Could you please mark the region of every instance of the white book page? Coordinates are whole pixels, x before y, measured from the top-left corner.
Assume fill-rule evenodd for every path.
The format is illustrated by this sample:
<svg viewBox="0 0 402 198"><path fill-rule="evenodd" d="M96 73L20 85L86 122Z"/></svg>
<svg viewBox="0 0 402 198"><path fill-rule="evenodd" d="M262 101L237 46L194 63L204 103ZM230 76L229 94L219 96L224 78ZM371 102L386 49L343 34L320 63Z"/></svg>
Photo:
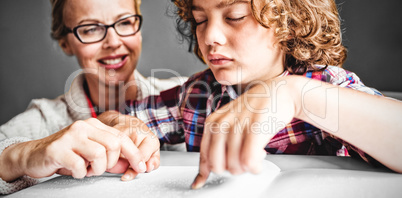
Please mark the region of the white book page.
<svg viewBox="0 0 402 198"><path fill-rule="evenodd" d="M190 186L198 172L198 166L162 166L150 173L139 174L134 180L128 182L124 182L120 180L121 175L111 174L105 174L101 176L77 179L67 176L60 176L47 181L10 195L9 197L39 197L43 198L50 197L113 197L175 197L245 197L260 197L264 191L266 191L270 184L279 173L280 169L276 165L271 162L263 160L264 170L259 174L255 175L248 173L236 176L233 176L227 173L219 176L211 173L206 184L203 188L196 190L191 190Z"/></svg>

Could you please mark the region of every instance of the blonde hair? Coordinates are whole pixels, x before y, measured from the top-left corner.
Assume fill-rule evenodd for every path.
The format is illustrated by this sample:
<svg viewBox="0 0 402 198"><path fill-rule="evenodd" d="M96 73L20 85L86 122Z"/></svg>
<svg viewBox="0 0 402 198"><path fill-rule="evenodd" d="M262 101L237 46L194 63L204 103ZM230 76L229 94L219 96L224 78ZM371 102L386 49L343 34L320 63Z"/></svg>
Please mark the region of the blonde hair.
<svg viewBox="0 0 402 198"><path fill-rule="evenodd" d="M307 68L315 64L326 65L342 66L347 56L347 51L342 43L340 18L334 0L252 0L250 2L254 18L264 27L269 28L274 27L277 40L279 45L286 54L285 68L292 73L304 73ZM194 52L202 61L203 59L197 41L195 31L195 21L192 15L192 0L173 0L177 8L176 13L180 17L177 21L177 29L182 36L194 44Z"/></svg>
<svg viewBox="0 0 402 198"><path fill-rule="evenodd" d="M52 14L51 33L51 37L56 40L60 40L62 38L67 35L67 28L64 23L64 15L63 17L65 4L67 0L50 0L50 2L52 6ZM134 0L136 14L140 15L141 14L140 10L141 0Z"/></svg>

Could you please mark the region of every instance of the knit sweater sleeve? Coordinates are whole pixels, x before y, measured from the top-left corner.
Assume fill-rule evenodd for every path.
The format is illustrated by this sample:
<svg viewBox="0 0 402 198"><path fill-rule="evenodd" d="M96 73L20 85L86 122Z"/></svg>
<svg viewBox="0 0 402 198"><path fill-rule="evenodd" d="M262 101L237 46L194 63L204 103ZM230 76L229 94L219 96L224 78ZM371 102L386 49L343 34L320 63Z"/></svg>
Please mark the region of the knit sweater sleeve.
<svg viewBox="0 0 402 198"><path fill-rule="evenodd" d="M27 176L23 176L12 182L7 182L3 180L0 177L0 194L10 194L38 183L38 180ZM24 137L12 137L14 138L9 138L2 141L0 141L0 154L2 153L4 149L13 144L29 141L31 139Z"/></svg>
<svg viewBox="0 0 402 198"><path fill-rule="evenodd" d="M13 144L42 138L50 135L69 125L72 121L68 114L65 103L59 99L52 100L46 99L37 99L32 101L26 111L16 116L6 123L0 126L0 155L2 154L3 150ZM38 180L31 178L27 176L23 176L15 181L10 183L4 181L0 179L0 194L9 194L38 183Z"/></svg>

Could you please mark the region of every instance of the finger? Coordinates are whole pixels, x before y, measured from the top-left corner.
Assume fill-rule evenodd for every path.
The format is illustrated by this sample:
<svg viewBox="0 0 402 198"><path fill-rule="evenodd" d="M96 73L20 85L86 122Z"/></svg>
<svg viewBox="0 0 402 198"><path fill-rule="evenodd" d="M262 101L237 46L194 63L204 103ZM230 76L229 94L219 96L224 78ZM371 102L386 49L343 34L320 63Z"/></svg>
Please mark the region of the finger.
<svg viewBox="0 0 402 198"><path fill-rule="evenodd" d="M248 132L244 139L243 145L241 150L240 159L243 169L247 171L255 174L261 172L262 168L262 164L264 153L265 153L264 148L265 147L267 143L264 139L265 139L263 135L254 133Z"/></svg>
<svg viewBox="0 0 402 198"><path fill-rule="evenodd" d="M156 136L151 133L153 132L148 132L153 135L147 135L139 145L138 148L141 152L143 154L145 162L146 161L148 161L151 156L152 155L157 151L160 149L160 145L159 140Z"/></svg>
<svg viewBox="0 0 402 198"><path fill-rule="evenodd" d="M192 189L198 189L204 186L204 185L207 180L210 173L208 158L209 147L210 135L210 129L211 125L207 122L206 121L206 126L204 129L204 133L203 137L201 141L200 150L199 172L196 177L191 186Z"/></svg>
<svg viewBox="0 0 402 198"><path fill-rule="evenodd" d="M159 150L155 152L154 151L154 155L153 153L150 158L147 162L146 165L147 163L147 172L150 172L157 169L159 167L160 163L160 152Z"/></svg>
<svg viewBox="0 0 402 198"><path fill-rule="evenodd" d="M62 168L60 169L56 172L57 174L71 176L72 174L73 173L69 170L65 168Z"/></svg>
<svg viewBox="0 0 402 198"><path fill-rule="evenodd" d="M128 168L126 172L125 172L121 178L122 181L130 181L134 179L139 173L135 172L132 168Z"/></svg>
<svg viewBox="0 0 402 198"><path fill-rule="evenodd" d="M116 164L115 166L110 169L107 170L107 172L118 174L123 173L129 168L129 162L124 158L120 158Z"/></svg>
<svg viewBox="0 0 402 198"><path fill-rule="evenodd" d="M145 160L143 155L138 148L134 143L129 137L129 136L115 128L110 128L110 131L114 133L118 137L121 148L120 146L120 154L122 154L129 162L131 166L134 170L135 171L139 173L142 173L146 171L146 167ZM100 124L103 127L109 128L110 127Z"/></svg>
<svg viewBox="0 0 402 198"><path fill-rule="evenodd" d="M207 180L210 173L210 172L206 156L200 156L200 159L199 172L196 177L191 186L192 189L198 189L204 186Z"/></svg>
<svg viewBox="0 0 402 198"><path fill-rule="evenodd" d="M109 169L115 166L119 157L121 148L120 141L118 137L120 131L111 127L105 125L96 119L89 119L84 122L87 124L81 124L76 127L80 128L73 128L73 129L81 132L85 130L87 138L102 145L106 149L107 161L107 168Z"/></svg>
<svg viewBox="0 0 402 198"><path fill-rule="evenodd" d="M226 139L232 127L226 123L216 119L212 119L214 120L207 122L209 123L211 127L207 128L209 136L209 140L207 144L207 142L202 142L205 144L201 146L209 147L208 148L208 157L207 155L209 165L209 169L213 172L220 174L226 169Z"/></svg>
<svg viewBox="0 0 402 198"><path fill-rule="evenodd" d="M226 165L226 136L225 132L221 131L220 132L213 134L211 134L210 138L210 142L208 156L209 167L211 171L215 173L220 174L225 171Z"/></svg>
<svg viewBox="0 0 402 198"><path fill-rule="evenodd" d="M235 130L235 133L232 133L228 135L227 140L227 158L226 162L227 167L226 167L229 172L234 175L243 174L244 170L241 165L240 160L240 151L242 143L243 136L242 135L243 133L239 131L237 134Z"/></svg>
<svg viewBox="0 0 402 198"><path fill-rule="evenodd" d="M100 174L104 173L107 168L106 148L100 144L91 140L86 140L82 141L77 141L77 143L73 147L74 152L78 154L84 158L84 159L90 163L90 166L88 167L87 176L98 175L102 175Z"/></svg>
<svg viewBox="0 0 402 198"><path fill-rule="evenodd" d="M131 166L136 172L141 173L145 172L147 168L145 162L144 157L140 150L136 147L129 137L123 133L119 133L119 137L121 144L121 152L124 156L129 162Z"/></svg>
<svg viewBox="0 0 402 198"><path fill-rule="evenodd" d="M67 151L66 152L66 153L60 155L60 162L61 166L70 171L72 176L75 178L84 178L87 173L87 165L84 159L71 150Z"/></svg>

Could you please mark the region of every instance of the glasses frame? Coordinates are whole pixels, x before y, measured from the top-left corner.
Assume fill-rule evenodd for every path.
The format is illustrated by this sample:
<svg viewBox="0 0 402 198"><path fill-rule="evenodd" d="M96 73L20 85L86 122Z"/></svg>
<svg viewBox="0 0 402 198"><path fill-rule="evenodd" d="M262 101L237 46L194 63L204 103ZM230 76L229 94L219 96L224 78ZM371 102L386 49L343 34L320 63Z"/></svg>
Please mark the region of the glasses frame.
<svg viewBox="0 0 402 198"><path fill-rule="evenodd" d="M108 28L112 27L118 35L123 37L130 36L131 36L139 32L141 28L142 24L142 16L140 15L130 15L116 21L115 23L108 25L100 23L94 24L89 24L79 25L73 28L74 29L67 28L67 33L73 33L78 40L82 43L85 44L89 44L99 42L103 40L106 36L108 31ZM94 25L101 26L105 28L105 32L103 36L100 40L89 42L83 42L80 37L78 33L78 28L88 26L92 26ZM117 32L119 31L116 31L115 25L120 22L131 17L135 17L139 22L138 30L131 34L126 35L122 35Z"/></svg>

